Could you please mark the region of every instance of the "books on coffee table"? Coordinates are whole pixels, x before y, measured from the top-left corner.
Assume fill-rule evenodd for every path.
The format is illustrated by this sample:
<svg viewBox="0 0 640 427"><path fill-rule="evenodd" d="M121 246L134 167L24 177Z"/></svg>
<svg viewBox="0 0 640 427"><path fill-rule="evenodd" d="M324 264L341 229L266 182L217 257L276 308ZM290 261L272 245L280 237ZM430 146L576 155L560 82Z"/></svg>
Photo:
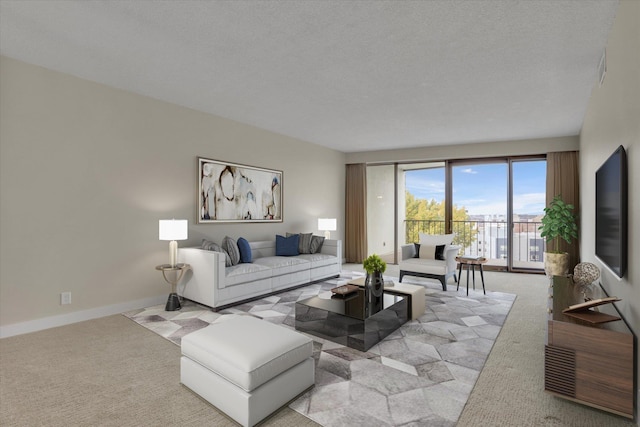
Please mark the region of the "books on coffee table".
<svg viewBox="0 0 640 427"><path fill-rule="evenodd" d="M331 289L331 292L336 295L341 296L349 295L350 294L356 292L360 288L358 287L359 286L346 284L346 285L339 286Z"/></svg>

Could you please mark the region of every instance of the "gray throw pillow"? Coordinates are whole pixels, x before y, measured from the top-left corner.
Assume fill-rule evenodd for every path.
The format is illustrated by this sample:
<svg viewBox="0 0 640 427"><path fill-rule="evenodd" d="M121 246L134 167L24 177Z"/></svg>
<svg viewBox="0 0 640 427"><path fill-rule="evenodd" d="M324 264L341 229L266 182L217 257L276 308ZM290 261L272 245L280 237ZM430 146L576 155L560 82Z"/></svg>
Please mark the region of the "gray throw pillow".
<svg viewBox="0 0 640 427"><path fill-rule="evenodd" d="M302 254L308 254L312 253L310 249L312 238L312 233L308 233L304 234L302 233L300 234L299 245L299 252Z"/></svg>
<svg viewBox="0 0 640 427"><path fill-rule="evenodd" d="M203 250L216 251L220 252L221 250L220 246L215 243L215 242L207 240L208 239L202 239L202 243L201 247Z"/></svg>
<svg viewBox="0 0 640 427"><path fill-rule="evenodd" d="M310 249L312 237L312 233L306 233L308 234L300 233L286 233L286 237L291 237L292 235L299 234L299 239L298 252L301 254L307 254L314 253Z"/></svg>
<svg viewBox="0 0 640 427"><path fill-rule="evenodd" d="M214 242L204 239L202 241L202 249L211 251L215 251L221 253L225 255L225 266L227 267L232 266L231 259L226 251L219 246L219 245Z"/></svg>
<svg viewBox="0 0 640 427"><path fill-rule="evenodd" d="M222 242L222 248L228 255L231 261L231 265L236 265L240 263L240 255L238 247L236 241L227 235Z"/></svg>
<svg viewBox="0 0 640 427"><path fill-rule="evenodd" d="M325 237L323 236L312 235L311 240L309 251L309 253L313 254L315 253L319 253L321 249L325 239Z"/></svg>

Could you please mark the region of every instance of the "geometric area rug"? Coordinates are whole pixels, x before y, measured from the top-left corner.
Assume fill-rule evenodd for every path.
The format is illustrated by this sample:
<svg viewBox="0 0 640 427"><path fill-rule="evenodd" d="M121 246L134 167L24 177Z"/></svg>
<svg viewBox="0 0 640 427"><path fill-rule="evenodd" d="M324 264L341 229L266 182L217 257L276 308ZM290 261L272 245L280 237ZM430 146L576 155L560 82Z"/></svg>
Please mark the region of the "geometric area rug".
<svg viewBox="0 0 640 427"><path fill-rule="evenodd" d="M410 320L365 353L312 335L308 335L314 342L315 386L290 404L290 408L324 426L347 426L360 425L383 426L455 426L515 299L515 295L495 292L470 291L467 297L465 287L458 292L452 284L443 292L439 281L408 277L402 282L425 286L426 311L419 319ZM208 325L221 316L231 314L251 315L293 330L295 323L295 302L323 293L356 277L360 277L363 273L342 271L341 276L232 307L216 313L201 305L185 300L180 311L166 312L163 305L122 313L127 317L179 345L183 336ZM398 279L384 276L387 281Z"/></svg>

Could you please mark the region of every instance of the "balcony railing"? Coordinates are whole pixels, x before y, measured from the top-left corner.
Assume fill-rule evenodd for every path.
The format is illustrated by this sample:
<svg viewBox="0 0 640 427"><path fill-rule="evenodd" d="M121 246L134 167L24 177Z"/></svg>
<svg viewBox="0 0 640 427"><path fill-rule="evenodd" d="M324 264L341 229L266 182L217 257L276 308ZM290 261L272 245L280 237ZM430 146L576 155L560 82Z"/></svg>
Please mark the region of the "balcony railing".
<svg viewBox="0 0 640 427"><path fill-rule="evenodd" d="M543 268L543 254L545 246L544 239L540 237L539 222L513 222L511 252L508 248L507 223L503 221L452 221L452 229L455 234L454 243L461 246L460 255L483 256L488 259L488 264L506 266L507 258L510 251L512 258L512 266L519 268L532 268L536 269ZM441 220L405 220L405 237L406 243L419 242L419 233L432 234L445 234L445 222Z"/></svg>

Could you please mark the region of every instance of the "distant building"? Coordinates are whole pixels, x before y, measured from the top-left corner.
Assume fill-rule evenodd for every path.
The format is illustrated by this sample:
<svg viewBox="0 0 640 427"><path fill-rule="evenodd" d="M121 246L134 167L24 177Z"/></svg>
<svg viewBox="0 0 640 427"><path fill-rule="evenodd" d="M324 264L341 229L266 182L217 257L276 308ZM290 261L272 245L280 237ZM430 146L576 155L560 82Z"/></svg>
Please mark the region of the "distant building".
<svg viewBox="0 0 640 427"><path fill-rule="evenodd" d="M504 215L496 214L489 215L471 215L469 218L477 237L471 247L464 248L464 254L472 256L483 256L490 259L499 260L506 260L509 251L508 246L507 223ZM543 262L544 240L540 235L539 227L542 215L526 214L514 215L512 238L512 247L511 252L514 263L522 263L522 267L529 263L538 263Z"/></svg>

